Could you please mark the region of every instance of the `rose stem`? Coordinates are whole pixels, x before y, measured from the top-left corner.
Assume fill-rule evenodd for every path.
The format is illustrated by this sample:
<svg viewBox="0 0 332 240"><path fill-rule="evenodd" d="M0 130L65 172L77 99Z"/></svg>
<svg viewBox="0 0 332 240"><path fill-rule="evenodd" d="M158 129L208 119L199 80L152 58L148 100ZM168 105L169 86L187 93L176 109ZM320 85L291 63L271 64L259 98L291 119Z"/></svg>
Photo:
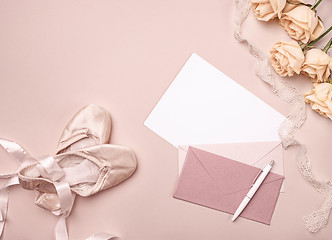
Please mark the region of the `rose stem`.
<svg viewBox="0 0 332 240"><path fill-rule="evenodd" d="M320 40L332 30L332 26L327 30L319 37L315 40L311 42L310 42L302 49L303 51L307 49L309 47L313 45L319 41Z"/></svg>
<svg viewBox="0 0 332 240"><path fill-rule="evenodd" d="M324 48L323 50L326 54L331 47L332 45L332 38L331 38Z"/></svg>
<svg viewBox="0 0 332 240"><path fill-rule="evenodd" d="M320 0L310 9L315 10L322 1L323 0Z"/></svg>

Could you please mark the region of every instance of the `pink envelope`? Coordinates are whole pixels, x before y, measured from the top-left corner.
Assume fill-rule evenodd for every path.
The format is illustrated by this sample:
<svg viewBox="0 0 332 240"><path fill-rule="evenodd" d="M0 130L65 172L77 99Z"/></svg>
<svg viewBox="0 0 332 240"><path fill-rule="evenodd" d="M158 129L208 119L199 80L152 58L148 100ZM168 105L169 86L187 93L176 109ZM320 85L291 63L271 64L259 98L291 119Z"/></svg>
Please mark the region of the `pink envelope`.
<svg viewBox="0 0 332 240"><path fill-rule="evenodd" d="M176 198L201 205L228 213L233 214L249 190L255 178L261 169L236 161L192 147L189 147L186 158L179 180L176 190L173 196ZM270 172L256 193L240 216L249 219L269 225L271 221L272 216L279 194L284 177L280 175Z"/></svg>
<svg viewBox="0 0 332 240"><path fill-rule="evenodd" d="M192 147L215 154L221 156L241 162L258 168L262 168L265 166L273 159L275 162L271 172L284 176L283 163L283 148L281 142L273 141L275 142L257 142L235 143L213 144L208 144L190 145ZM189 145L178 146L179 175L181 173L182 167L185 161ZM284 188L285 180L281 187L280 192L285 192Z"/></svg>

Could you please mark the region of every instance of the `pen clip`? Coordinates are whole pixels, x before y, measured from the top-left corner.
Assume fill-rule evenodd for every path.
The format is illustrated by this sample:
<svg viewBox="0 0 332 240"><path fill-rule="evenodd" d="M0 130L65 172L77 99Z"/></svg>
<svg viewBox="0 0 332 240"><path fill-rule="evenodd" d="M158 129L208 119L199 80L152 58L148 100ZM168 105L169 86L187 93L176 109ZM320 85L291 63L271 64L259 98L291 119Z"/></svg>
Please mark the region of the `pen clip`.
<svg viewBox="0 0 332 240"><path fill-rule="evenodd" d="M252 187L259 176L263 171L261 168L260 170L253 181L253 182L250 187Z"/></svg>

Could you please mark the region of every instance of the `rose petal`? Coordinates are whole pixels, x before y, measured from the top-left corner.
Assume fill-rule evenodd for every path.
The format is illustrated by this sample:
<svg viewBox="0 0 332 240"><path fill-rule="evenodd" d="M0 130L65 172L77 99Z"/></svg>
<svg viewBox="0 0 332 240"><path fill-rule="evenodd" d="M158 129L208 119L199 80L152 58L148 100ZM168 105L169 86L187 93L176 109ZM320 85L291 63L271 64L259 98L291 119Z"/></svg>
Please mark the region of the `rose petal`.
<svg viewBox="0 0 332 240"><path fill-rule="evenodd" d="M280 24L293 39L303 41L301 42L306 43L310 40L315 39L320 36L324 29L322 22L318 18L315 12L308 7L303 5L298 5L291 7L287 4L286 4L285 8L281 17L280 18Z"/></svg>
<svg viewBox="0 0 332 240"><path fill-rule="evenodd" d="M319 19L318 24L314 30L311 37L311 40L315 40L320 36L322 35L325 30L325 29L322 22Z"/></svg>

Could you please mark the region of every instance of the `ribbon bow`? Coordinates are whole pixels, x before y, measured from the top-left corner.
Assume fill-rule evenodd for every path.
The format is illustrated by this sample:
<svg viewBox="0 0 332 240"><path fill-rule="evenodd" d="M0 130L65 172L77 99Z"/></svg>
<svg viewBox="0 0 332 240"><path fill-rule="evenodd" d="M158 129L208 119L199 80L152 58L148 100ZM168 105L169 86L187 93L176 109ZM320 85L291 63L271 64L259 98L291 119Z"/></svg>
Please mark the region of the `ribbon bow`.
<svg viewBox="0 0 332 240"><path fill-rule="evenodd" d="M50 180L53 184L59 198L60 206L60 210L52 211L53 215L61 216L56 226L55 231L56 240L68 240L68 235L66 225L66 219L70 214L75 198L75 194L71 191L69 183L65 181L57 181L65 176L65 172L59 166L53 157L49 156L41 158L32 158L25 149L15 142L3 139L0 139L0 145L10 154L13 159L17 161L20 167L15 173L7 174L0 174L0 179L8 179L6 183L0 188L0 238L2 235L6 219L8 206L8 193L11 186L22 184L19 180L18 175L20 169L30 162L37 162L37 169L42 177ZM104 240L115 239L118 237L105 233L101 233L91 236L87 240Z"/></svg>

